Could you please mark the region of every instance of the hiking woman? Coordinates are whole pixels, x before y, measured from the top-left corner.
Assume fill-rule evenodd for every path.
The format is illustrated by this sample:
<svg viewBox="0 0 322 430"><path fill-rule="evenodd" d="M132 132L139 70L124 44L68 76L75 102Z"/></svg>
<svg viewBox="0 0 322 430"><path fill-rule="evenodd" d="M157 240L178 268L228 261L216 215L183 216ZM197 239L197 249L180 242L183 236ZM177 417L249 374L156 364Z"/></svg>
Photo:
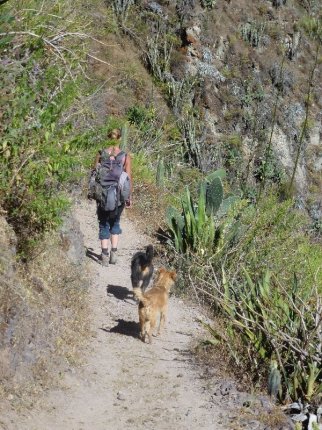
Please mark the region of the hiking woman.
<svg viewBox="0 0 322 430"><path fill-rule="evenodd" d="M103 266L108 266L108 264L115 264L117 260L117 249L119 237L122 231L120 225L120 218L125 206L130 207L131 203L130 198L124 203L118 205L114 211L106 211L97 203L97 214L99 226L99 238L101 242L101 262ZM123 169L128 175L131 185L131 192L132 190L131 165L131 157L120 149L121 129L114 129L108 134L108 138L112 141L112 145L97 154L93 167L95 170L101 162L103 152L107 153L111 159L117 159L121 162ZM109 248L110 250L110 256L109 253Z"/></svg>

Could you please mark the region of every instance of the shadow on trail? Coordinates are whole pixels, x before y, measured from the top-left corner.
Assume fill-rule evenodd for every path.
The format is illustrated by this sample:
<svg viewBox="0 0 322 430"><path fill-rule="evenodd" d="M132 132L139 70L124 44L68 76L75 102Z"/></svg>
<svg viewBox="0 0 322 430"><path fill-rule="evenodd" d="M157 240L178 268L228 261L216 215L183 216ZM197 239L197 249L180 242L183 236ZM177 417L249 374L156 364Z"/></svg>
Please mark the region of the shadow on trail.
<svg viewBox="0 0 322 430"><path fill-rule="evenodd" d="M102 328L100 329L108 333L118 333L123 335L130 336L135 338L139 338L139 323L134 321L126 321L122 319L118 319L116 325L110 329L108 329Z"/></svg>
<svg viewBox="0 0 322 430"><path fill-rule="evenodd" d="M120 300L124 300L133 296L133 294L130 290L125 287L120 286L116 285L108 284L106 288L106 290L107 294L111 294L116 298Z"/></svg>
<svg viewBox="0 0 322 430"><path fill-rule="evenodd" d="M86 252L85 255L90 258L94 261L100 264L101 260L101 255L94 252L93 249L94 248L86 248Z"/></svg>

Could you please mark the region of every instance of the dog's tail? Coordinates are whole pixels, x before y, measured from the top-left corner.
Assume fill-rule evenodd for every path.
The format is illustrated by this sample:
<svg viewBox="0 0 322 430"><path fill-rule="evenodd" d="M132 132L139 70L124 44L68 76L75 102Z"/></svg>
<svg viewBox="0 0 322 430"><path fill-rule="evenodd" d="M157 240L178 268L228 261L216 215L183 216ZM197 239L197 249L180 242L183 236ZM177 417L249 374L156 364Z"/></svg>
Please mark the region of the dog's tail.
<svg viewBox="0 0 322 430"><path fill-rule="evenodd" d="M141 288L133 288L133 293L135 297L136 298L145 305L147 305L148 301L144 296L143 292L142 292Z"/></svg>
<svg viewBox="0 0 322 430"><path fill-rule="evenodd" d="M147 263L150 264L151 264L152 261L154 256L154 250L152 245L150 245L152 244L148 245L146 249L146 253Z"/></svg>

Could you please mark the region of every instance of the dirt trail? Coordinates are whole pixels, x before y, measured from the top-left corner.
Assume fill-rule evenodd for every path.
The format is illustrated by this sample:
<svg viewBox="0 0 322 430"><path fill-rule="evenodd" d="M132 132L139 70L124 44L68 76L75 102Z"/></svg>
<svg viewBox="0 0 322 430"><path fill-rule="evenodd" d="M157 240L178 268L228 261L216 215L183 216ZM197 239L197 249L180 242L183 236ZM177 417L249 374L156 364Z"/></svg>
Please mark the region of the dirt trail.
<svg viewBox="0 0 322 430"><path fill-rule="evenodd" d="M93 336L87 348L85 364L81 368L67 374L65 380L66 389L51 392L44 407L39 411L31 411L20 423L14 422L7 430L120 430L125 428L132 429L213 429L222 430L220 411L210 399L211 393L205 389L205 381L199 378L199 370L192 362L189 347L194 337L200 333L200 328L195 319L199 313L197 309L188 306L174 296L170 298L167 331L151 345L145 344L138 339L138 321L137 306L128 294L130 289L130 260L133 253L143 248L149 241L137 232L133 224L125 218L122 223L123 233L120 240L118 265L106 268L93 261L99 252L94 204L83 202L76 208L76 216L81 224L85 245L92 250L93 258L90 262L93 278L90 292Z"/></svg>

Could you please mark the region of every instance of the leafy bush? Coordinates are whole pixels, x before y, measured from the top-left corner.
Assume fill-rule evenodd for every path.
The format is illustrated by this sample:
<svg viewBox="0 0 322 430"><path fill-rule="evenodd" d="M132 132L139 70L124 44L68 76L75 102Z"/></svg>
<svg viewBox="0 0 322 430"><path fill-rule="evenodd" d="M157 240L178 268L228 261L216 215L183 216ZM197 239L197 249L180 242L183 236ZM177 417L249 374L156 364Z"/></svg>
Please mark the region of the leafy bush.
<svg viewBox="0 0 322 430"><path fill-rule="evenodd" d="M44 3L40 11L38 1L30 0L25 9L21 9L19 1L13 1L3 5L0 10L0 88L1 102L0 106L2 142L0 149L0 197L7 212L9 221L20 235L27 237L57 225L61 214L69 204L66 199L60 192L65 181L75 181L79 176L79 168L80 160L77 154L77 150L70 145L72 126L67 114L80 91L80 86L83 82L81 61L84 57L87 36L80 31L83 23L76 11L75 2L58 0Z"/></svg>
<svg viewBox="0 0 322 430"><path fill-rule="evenodd" d="M201 3L202 7L209 9L210 9L214 8L217 2L217 0L201 0Z"/></svg>
<svg viewBox="0 0 322 430"><path fill-rule="evenodd" d="M258 366L263 361L267 363L277 359L279 371L282 377L283 385L275 388L281 398L290 397L294 399L302 399L311 400L322 392L322 381L320 347L319 306L319 294L317 284L313 284L310 288L305 288L294 272L293 282L286 284L268 270L255 284L245 269L245 282L228 282L224 284L224 290L218 289L218 300L236 331L241 334L246 345L251 345L258 355L254 357Z"/></svg>
<svg viewBox="0 0 322 430"><path fill-rule="evenodd" d="M155 118L155 110L153 107L147 108L143 106L137 105L133 105L135 106L130 107L127 112L127 118L130 123L136 125L139 130L143 132L147 132L153 125Z"/></svg>

